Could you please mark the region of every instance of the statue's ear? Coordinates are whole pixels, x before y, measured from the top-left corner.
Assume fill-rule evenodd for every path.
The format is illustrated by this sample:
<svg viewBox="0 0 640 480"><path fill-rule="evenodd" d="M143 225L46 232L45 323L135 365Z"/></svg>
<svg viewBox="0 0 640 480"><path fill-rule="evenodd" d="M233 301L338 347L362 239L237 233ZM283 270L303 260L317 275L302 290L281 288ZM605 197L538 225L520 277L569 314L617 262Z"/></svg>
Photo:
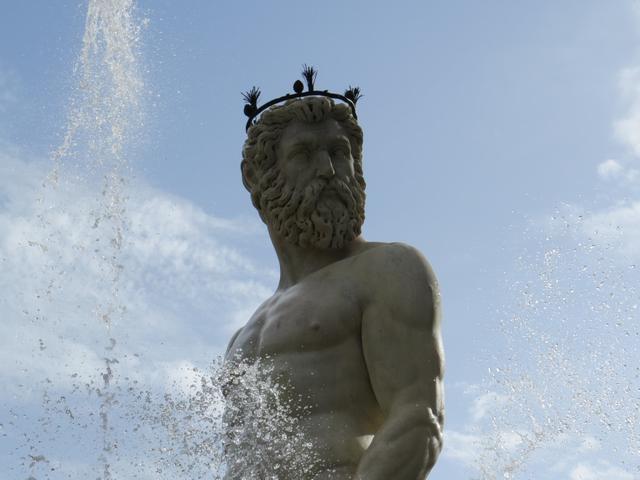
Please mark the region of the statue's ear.
<svg viewBox="0 0 640 480"><path fill-rule="evenodd" d="M253 191L255 183L255 172L252 166L244 159L241 163L242 180L245 187L249 192Z"/></svg>

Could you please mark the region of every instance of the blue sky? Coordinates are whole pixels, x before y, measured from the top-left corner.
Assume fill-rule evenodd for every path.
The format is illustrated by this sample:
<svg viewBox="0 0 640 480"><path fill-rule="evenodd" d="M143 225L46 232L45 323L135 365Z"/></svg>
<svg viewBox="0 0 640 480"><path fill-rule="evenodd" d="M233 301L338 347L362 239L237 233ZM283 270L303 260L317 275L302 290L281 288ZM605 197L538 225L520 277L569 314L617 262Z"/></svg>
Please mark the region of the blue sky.
<svg viewBox="0 0 640 480"><path fill-rule="evenodd" d="M391 6L386 2L235 2L137 1L134 20L141 26L140 68L144 124L128 154L127 223L120 302L128 307L112 333L122 346L122 365L158 381L192 365L203 366L224 348L231 333L275 287L277 264L266 234L240 181L239 164L244 133L241 92L257 84L268 99L289 91L304 62L319 68L317 86L335 91L356 84L365 92L357 110L365 135L364 164L368 198L364 236L371 241L403 241L419 248L433 265L442 287L447 365L447 447L430 479L475 478L480 442L509 426L515 436L503 439L504 458L493 460L496 474L506 472L515 457L525 459L512 478L639 479L638 463L611 452L639 446L614 427L601 427L597 399L623 398L612 423L638 417L625 386L637 392L638 379L631 370L614 368L638 347L637 272L631 267L640 261L640 53L640 16L636 2L411 2ZM42 180L52 166L51 153L62 143L77 86L72 72L82 45L86 6L83 2L30 2L7 3L0 20L0 233L4 295L0 304L5 338L3 376L7 385L33 384L28 395L12 386L3 401L16 410L35 411L42 377L67 375L51 367L52 359L80 356L86 377L99 369L102 327L91 315L100 297L103 273L78 260L74 252L87 250L91 227L82 223L89 205L100 205L90 159L76 158L75 174L85 179L52 194L61 212L48 236L34 223ZM531 424L521 418L582 421L578 413L565 409L564 371L579 379L573 391L591 395L593 428L573 427L537 444L532 455L524 454ZM51 279L51 265L66 275L44 306L40 295ZM15 467L2 472L8 478L24 478L17 450L9 456ZM1 440L13 445L21 430L33 427L28 417ZM599 389L596 373L614 380L610 391ZM539 411L541 397L555 405L554 415ZM549 352L545 337L565 340ZM523 392L509 396L506 391L516 383ZM33 242L49 247L34 254Z"/></svg>

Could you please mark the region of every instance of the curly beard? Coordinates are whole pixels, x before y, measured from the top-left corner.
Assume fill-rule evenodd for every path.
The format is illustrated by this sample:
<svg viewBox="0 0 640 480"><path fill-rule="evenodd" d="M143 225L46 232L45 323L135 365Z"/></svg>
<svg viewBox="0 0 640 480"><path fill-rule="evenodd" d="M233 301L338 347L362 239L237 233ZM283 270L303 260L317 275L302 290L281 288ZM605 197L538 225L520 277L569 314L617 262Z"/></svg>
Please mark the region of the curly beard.
<svg viewBox="0 0 640 480"><path fill-rule="evenodd" d="M288 241L301 247L322 249L343 247L359 236L364 220L364 190L352 176L347 182L335 177L328 181L321 179L315 179L303 189L296 189L288 185L281 171L271 186L265 189L260 198L260 207L264 220L278 233Z"/></svg>

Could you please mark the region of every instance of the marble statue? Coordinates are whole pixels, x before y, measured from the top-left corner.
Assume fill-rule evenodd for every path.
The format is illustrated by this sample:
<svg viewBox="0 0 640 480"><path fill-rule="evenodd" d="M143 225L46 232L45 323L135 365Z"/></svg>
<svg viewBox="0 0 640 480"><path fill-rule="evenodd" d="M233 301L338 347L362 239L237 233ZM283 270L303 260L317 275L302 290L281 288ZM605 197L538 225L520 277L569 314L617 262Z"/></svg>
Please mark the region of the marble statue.
<svg viewBox="0 0 640 480"><path fill-rule="evenodd" d="M406 244L365 241L360 232L364 219L365 187L362 166L363 133L348 105L320 96L307 96L268 108L250 128L243 150L242 179L262 220L266 225L280 265L280 279L275 293L258 308L247 324L231 338L225 361L269 359L273 376L294 391L302 404L293 414L298 416L300 426L324 465L310 477L316 480L330 479L387 480L423 480L434 465L441 449L444 412L443 385L443 351L440 329L440 297L434 273L421 253ZM281 477L302 480L294 471Z"/></svg>

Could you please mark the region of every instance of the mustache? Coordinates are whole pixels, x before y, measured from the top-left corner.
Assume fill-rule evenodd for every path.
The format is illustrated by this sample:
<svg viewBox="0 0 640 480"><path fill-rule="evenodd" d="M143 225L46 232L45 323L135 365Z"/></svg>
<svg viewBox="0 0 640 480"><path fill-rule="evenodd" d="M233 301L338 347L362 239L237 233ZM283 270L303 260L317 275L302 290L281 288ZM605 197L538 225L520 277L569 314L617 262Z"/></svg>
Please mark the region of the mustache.
<svg viewBox="0 0 640 480"><path fill-rule="evenodd" d="M334 176L331 180L320 178L313 179L303 190L299 191L298 204L295 209L295 220L298 227L302 230L307 230L308 224L312 223L312 218L322 211L324 216L332 216L332 211L341 212L350 211L354 209L356 201L354 195L349 186L346 182ZM324 192L328 193L333 192L341 206L331 206L326 200L322 200L322 196Z"/></svg>
<svg viewBox="0 0 640 480"><path fill-rule="evenodd" d="M355 200L351 189L348 183L341 179L335 177L329 180L323 179L314 179L305 189L304 196L307 201L306 203L316 205L323 194L334 194L346 205L351 205Z"/></svg>

